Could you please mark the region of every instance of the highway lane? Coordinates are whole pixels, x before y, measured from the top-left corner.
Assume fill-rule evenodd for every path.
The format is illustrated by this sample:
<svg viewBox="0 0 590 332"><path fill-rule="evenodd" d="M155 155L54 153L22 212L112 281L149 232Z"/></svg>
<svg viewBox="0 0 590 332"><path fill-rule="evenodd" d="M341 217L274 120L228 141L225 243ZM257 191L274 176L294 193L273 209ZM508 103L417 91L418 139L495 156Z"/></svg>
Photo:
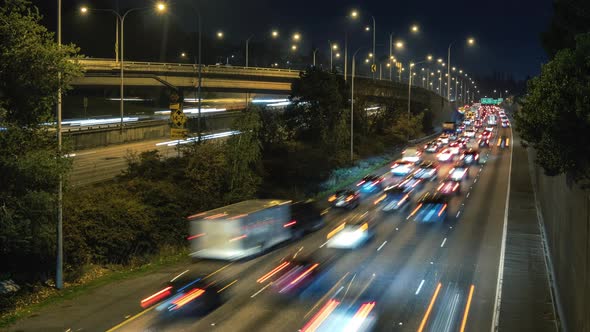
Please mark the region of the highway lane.
<svg viewBox="0 0 590 332"><path fill-rule="evenodd" d="M338 222L340 213L330 213L328 227L296 243L291 244L263 257L244 263L235 263L229 268L221 272L226 280L238 280L232 287L230 300L211 314L199 320L181 320L161 323L155 313L150 312L122 326L117 330L174 330L261 331L298 330L322 303L317 303L340 278L354 278L359 285L369 284L362 297L378 301L375 312L379 313L378 330L418 330L422 325L423 331L455 331L461 329L471 291L470 311L465 322L466 330L482 330L490 327L493 308L504 205L509 168L508 151L492 147L488 164L484 167L472 167L469 180L463 183L464 193L450 201L450 209L455 217L461 211L458 218L453 218L444 225L422 225L406 220L404 215L383 215L374 240L363 248L341 254L340 259L328 271L325 278L315 283L312 291L307 291L298 298L281 301L264 286L257 283L256 279L277 265L282 257L302 247L306 250L318 250L325 241L325 236ZM426 184L422 191L434 188L438 181ZM372 200L366 199L361 209L369 207ZM448 172L449 165L442 167L441 173Z"/></svg>

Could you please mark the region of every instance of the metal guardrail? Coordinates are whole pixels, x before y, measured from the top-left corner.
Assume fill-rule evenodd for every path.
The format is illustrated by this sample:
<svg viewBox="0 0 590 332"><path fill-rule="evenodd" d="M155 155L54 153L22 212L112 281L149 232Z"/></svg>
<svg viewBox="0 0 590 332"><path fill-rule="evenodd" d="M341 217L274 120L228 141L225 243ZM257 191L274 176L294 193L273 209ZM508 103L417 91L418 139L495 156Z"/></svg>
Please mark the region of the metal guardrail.
<svg viewBox="0 0 590 332"><path fill-rule="evenodd" d="M225 66L209 65L202 65L203 73L231 74L242 75L255 75L276 76L299 77L300 71L296 70L275 68L255 67ZM198 65L193 64L171 63L148 62L124 61L124 68L127 70L157 72L186 72L195 73L198 69ZM113 60L103 59L81 59L77 61L87 70L103 70L114 71L120 69L120 63Z"/></svg>

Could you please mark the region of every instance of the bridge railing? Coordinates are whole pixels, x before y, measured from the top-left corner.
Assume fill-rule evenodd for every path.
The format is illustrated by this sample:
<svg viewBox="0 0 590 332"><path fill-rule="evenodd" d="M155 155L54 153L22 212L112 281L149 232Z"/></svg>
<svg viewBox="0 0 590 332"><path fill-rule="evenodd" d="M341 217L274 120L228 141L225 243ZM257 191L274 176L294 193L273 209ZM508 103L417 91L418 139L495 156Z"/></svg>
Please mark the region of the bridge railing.
<svg viewBox="0 0 590 332"><path fill-rule="evenodd" d="M248 75L261 76L295 77L299 77L300 71L296 70L275 68L253 67L230 66L218 65L203 65L202 68L203 73L216 74ZM198 65L194 64L172 63L148 62L126 61L124 63L125 70L130 71L159 72L185 72L196 73L198 69ZM120 69L120 63L109 59L80 59L79 62L86 70L95 71L115 71Z"/></svg>

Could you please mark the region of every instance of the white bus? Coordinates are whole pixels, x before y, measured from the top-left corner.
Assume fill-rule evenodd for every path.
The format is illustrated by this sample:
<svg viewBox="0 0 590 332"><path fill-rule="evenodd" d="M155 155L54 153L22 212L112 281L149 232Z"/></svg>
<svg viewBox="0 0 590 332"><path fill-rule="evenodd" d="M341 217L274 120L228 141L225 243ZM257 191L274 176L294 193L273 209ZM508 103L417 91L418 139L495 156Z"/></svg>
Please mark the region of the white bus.
<svg viewBox="0 0 590 332"><path fill-rule="evenodd" d="M497 124L497 119L496 115L488 115L487 120L488 125L491 126L496 126Z"/></svg>
<svg viewBox="0 0 590 332"><path fill-rule="evenodd" d="M194 215L188 217L190 224L190 234L188 238L191 249L190 257L196 258L230 260L236 260L258 254L284 241L291 239L292 235L290 228L291 217L290 206L291 201L279 200L249 200Z"/></svg>

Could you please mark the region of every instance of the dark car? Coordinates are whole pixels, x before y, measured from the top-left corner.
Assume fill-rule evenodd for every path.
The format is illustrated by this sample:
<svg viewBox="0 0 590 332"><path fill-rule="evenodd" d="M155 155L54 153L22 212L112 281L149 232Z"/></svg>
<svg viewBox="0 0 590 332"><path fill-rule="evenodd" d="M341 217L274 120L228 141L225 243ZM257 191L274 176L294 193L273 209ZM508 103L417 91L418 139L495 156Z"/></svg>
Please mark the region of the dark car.
<svg viewBox="0 0 590 332"><path fill-rule="evenodd" d="M257 279L257 282L261 284L268 283L272 284L271 290L281 295L292 295L297 294L304 290L327 269L336 257L332 256L321 258L312 255L304 256L296 253L290 257L281 261L278 265Z"/></svg>
<svg viewBox="0 0 590 332"><path fill-rule="evenodd" d="M437 192L443 195L448 195L446 196L455 195L460 195L461 191L461 182L453 180L454 179L448 178L442 182L437 188Z"/></svg>
<svg viewBox="0 0 590 332"><path fill-rule="evenodd" d="M163 315L177 315L190 314L203 315L213 310L222 305L225 300L225 296L224 291L231 286L220 280L204 280L203 275L196 275L188 270L175 276L169 281L164 284L162 288L153 294L143 299L140 303L141 307L146 308L154 306L156 311Z"/></svg>
<svg viewBox="0 0 590 332"><path fill-rule="evenodd" d="M498 141L497 145L501 148L503 149L509 147L509 144L510 140L507 136L503 135L502 135Z"/></svg>
<svg viewBox="0 0 590 332"><path fill-rule="evenodd" d="M332 205L333 207L340 208L347 208L352 209L357 207L360 203L360 196L358 192L353 190L339 190L328 198L328 200Z"/></svg>
<svg viewBox="0 0 590 332"><path fill-rule="evenodd" d="M427 192L420 198L416 207L407 218L408 219L414 217L414 220L418 222L427 223L444 222L446 219L448 204L447 198L443 195L438 192Z"/></svg>
<svg viewBox="0 0 590 332"><path fill-rule="evenodd" d="M409 191L404 188L400 186L395 186L388 188L386 188L382 196L381 196L374 202L381 205L381 210L387 212L391 212L403 210L409 207L410 199L412 191Z"/></svg>
<svg viewBox="0 0 590 332"><path fill-rule="evenodd" d="M291 205L292 220L288 223L284 225L291 229L295 237L300 237L304 234L318 230L325 226L324 216L325 212L317 207L314 200L309 200L296 202Z"/></svg>
<svg viewBox="0 0 590 332"><path fill-rule="evenodd" d="M368 192L381 191L382 189L382 185L383 177L377 175L371 174L370 175L366 175L358 184L357 182L357 187L359 187L362 192Z"/></svg>
<svg viewBox="0 0 590 332"><path fill-rule="evenodd" d="M465 151L464 151L461 156L461 160L467 165L471 165L476 164L479 162L479 151L478 151L474 149L469 149Z"/></svg>

